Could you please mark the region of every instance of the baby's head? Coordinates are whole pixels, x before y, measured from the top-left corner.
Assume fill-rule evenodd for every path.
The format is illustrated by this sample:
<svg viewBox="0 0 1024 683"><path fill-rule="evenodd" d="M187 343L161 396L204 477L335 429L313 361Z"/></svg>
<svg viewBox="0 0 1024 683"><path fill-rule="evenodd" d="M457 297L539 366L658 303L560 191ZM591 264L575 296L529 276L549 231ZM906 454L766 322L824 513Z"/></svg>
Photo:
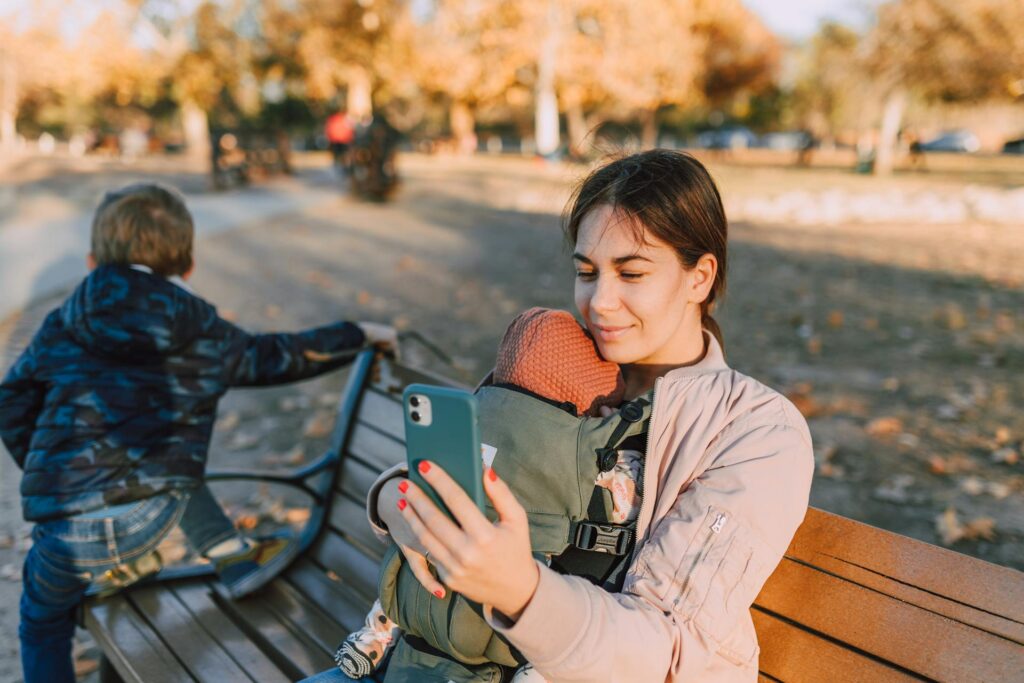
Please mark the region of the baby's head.
<svg viewBox="0 0 1024 683"><path fill-rule="evenodd" d="M181 194L171 188L156 183L139 183L107 193L98 206L92 223L90 265L145 265L164 277L185 276L192 270L194 229L192 217Z"/></svg>
<svg viewBox="0 0 1024 683"><path fill-rule="evenodd" d="M519 315L509 326L499 346L493 380L495 384L511 384L552 401L574 404L578 415L597 415L601 406L617 406L623 401L624 383L619 366L600 357L593 340L569 312L540 308L532 308Z"/></svg>

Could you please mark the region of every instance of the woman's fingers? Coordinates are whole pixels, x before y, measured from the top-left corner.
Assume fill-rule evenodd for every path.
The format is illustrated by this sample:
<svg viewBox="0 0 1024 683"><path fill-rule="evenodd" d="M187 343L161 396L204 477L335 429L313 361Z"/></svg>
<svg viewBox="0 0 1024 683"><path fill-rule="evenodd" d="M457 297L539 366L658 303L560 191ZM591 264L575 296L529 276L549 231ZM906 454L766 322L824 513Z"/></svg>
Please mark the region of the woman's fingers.
<svg viewBox="0 0 1024 683"><path fill-rule="evenodd" d="M493 468L488 468L484 475L484 489L496 511L500 522L508 522L517 524L526 522L526 512L506 483L496 473Z"/></svg>
<svg viewBox="0 0 1024 683"><path fill-rule="evenodd" d="M434 502L424 491L409 481L404 492L409 506L425 528L447 548L456 548L465 541L465 534Z"/></svg>
<svg viewBox="0 0 1024 683"><path fill-rule="evenodd" d="M419 543L424 548L425 554L429 553L429 561L436 565L451 568L453 564L453 554L449 548L430 525L421 517L419 512L412 504L402 507L402 516ZM436 509L432 502L411 484L405 494L411 498L418 493L428 505ZM450 521L445 518L449 525L453 526Z"/></svg>
<svg viewBox="0 0 1024 683"><path fill-rule="evenodd" d="M420 461L419 466L420 474L441 498L465 533L476 534L488 531L491 524L458 483L453 480L441 467L428 461ZM444 518L452 527L456 528L436 506L432 506L431 517L424 516L424 520L430 529L436 532L444 525L437 517ZM451 536L452 541L458 540ZM447 534L445 540L449 540Z"/></svg>
<svg viewBox="0 0 1024 683"><path fill-rule="evenodd" d="M430 570L428 562L424 556L403 546L402 550L408 564L415 577L427 591L440 598L446 594L446 589L434 576Z"/></svg>

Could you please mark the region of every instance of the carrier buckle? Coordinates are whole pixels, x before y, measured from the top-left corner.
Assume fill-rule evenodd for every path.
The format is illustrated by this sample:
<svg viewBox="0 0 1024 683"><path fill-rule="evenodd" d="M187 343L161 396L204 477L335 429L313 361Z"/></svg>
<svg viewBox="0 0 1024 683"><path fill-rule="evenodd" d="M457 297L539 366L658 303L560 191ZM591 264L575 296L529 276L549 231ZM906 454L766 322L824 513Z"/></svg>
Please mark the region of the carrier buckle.
<svg viewBox="0 0 1024 683"><path fill-rule="evenodd" d="M632 530L628 528L610 525L601 525L588 522L581 522L576 526L574 545L583 550L611 554L619 556L626 554L633 534Z"/></svg>

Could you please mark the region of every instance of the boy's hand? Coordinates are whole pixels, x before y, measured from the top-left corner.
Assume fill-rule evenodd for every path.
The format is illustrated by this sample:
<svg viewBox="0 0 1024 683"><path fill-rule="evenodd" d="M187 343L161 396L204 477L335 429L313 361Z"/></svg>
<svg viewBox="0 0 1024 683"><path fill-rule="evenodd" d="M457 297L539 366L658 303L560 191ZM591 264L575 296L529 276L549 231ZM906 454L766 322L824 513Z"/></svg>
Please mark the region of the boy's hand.
<svg viewBox="0 0 1024 683"><path fill-rule="evenodd" d="M361 329L366 337L367 344L374 346L381 350L390 351L397 360L399 351L397 330L393 327L385 324L369 322L359 322L357 324Z"/></svg>

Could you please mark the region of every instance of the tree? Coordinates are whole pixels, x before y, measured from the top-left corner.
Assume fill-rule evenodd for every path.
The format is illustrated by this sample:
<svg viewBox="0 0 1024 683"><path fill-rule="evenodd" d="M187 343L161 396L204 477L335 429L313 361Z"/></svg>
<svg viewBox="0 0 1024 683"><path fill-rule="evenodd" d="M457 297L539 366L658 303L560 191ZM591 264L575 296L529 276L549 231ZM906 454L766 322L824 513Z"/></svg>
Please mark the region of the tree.
<svg viewBox="0 0 1024 683"><path fill-rule="evenodd" d="M866 37L862 47L863 65L881 93L883 114L875 167L877 175L891 172L896 138L908 95L948 101L975 101L992 98L1020 98L1024 93L1024 4L1016 0L895 0L879 7L877 25Z"/></svg>

